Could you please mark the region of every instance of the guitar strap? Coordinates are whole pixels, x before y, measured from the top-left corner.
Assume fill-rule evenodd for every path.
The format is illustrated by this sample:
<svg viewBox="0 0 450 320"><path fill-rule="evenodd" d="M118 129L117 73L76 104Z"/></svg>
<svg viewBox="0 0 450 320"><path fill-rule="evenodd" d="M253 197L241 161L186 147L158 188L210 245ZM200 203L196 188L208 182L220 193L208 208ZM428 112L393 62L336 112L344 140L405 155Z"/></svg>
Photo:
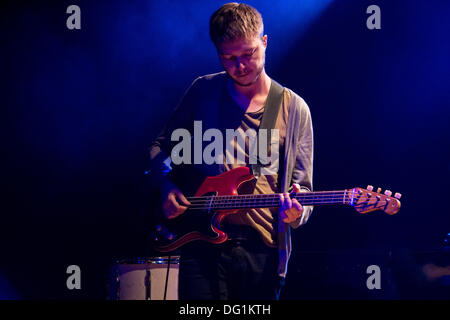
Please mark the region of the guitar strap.
<svg viewBox="0 0 450 320"><path fill-rule="evenodd" d="M282 86L272 79L270 88L268 96L265 103L264 111L262 119L258 130L267 129L267 151L271 150L270 149L271 143L271 130L275 128L276 123L283 97L284 89ZM252 164L252 171L253 175L257 178L261 175L261 167L267 166L261 163L258 155L258 160L256 164ZM258 133L258 146L260 145L259 140L262 137Z"/></svg>

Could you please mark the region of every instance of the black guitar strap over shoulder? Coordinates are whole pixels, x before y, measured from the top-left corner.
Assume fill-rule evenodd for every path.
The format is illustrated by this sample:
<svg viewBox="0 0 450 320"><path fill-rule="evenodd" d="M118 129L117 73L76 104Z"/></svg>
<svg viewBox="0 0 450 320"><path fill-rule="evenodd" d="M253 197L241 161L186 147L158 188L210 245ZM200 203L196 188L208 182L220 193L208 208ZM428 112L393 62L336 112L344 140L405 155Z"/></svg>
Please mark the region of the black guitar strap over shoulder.
<svg viewBox="0 0 450 320"><path fill-rule="evenodd" d="M275 128L276 123L283 97L284 89L282 86L272 79L270 88L268 96L265 103L264 111L262 119L260 125L259 129L267 129L267 150L270 150L271 142L271 130ZM253 175L257 178L261 175L261 166L266 166L259 161L259 153L258 155L258 160L256 164L252 164ZM258 133L258 140L260 139L260 135ZM259 140L258 145L259 147Z"/></svg>

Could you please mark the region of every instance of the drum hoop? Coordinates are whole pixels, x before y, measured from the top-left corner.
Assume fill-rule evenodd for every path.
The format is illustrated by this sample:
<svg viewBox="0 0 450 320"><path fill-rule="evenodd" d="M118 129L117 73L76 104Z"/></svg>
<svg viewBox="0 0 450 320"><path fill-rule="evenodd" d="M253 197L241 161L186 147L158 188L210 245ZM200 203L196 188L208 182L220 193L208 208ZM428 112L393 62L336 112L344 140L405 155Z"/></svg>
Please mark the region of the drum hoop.
<svg viewBox="0 0 450 320"><path fill-rule="evenodd" d="M158 256L154 257L147 257L127 258L121 259L116 261L116 264L126 265L141 264L167 264L169 260L169 257L165 256ZM179 264L179 262L180 256L171 256L170 259L170 263L171 265L175 265Z"/></svg>

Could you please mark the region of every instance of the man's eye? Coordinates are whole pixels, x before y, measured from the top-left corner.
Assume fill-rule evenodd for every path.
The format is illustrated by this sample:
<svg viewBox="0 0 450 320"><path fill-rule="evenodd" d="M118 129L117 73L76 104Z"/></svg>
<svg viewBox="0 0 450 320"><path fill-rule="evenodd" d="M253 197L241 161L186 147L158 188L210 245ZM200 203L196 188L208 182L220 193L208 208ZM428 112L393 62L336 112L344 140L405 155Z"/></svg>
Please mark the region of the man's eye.
<svg viewBox="0 0 450 320"><path fill-rule="evenodd" d="M256 51L254 51L244 54L244 57L249 58L253 56L255 52Z"/></svg>

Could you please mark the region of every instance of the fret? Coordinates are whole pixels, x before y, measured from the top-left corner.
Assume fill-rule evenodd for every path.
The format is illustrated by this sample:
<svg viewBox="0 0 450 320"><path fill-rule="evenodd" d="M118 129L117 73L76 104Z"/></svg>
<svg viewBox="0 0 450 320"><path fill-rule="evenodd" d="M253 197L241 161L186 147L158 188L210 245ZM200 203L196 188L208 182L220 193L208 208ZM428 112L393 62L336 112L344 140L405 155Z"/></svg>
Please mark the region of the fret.
<svg viewBox="0 0 450 320"><path fill-rule="evenodd" d="M202 201L206 200L212 209L220 210L221 209L237 209L252 208L275 207L279 207L280 204L279 199L279 194L257 194L255 195L239 195L221 196L199 197L195 197L189 198L193 201ZM297 194L291 195L291 197L297 199L302 205L307 206L335 204L346 204L347 190L336 190L334 191L304 192Z"/></svg>

